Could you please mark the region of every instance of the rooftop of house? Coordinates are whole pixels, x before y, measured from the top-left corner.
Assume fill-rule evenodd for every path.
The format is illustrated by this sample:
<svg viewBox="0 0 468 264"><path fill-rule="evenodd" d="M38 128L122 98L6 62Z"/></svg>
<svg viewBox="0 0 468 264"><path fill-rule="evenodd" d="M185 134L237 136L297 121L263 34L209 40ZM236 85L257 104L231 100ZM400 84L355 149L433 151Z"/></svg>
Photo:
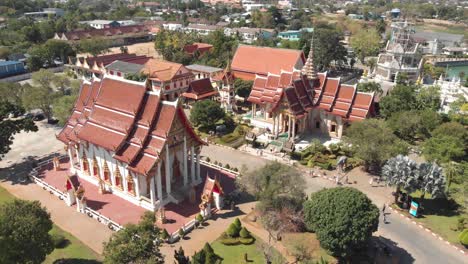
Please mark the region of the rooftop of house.
<svg viewBox="0 0 468 264"><path fill-rule="evenodd" d="M140 72L144 67L144 65L133 63L118 60L116 61L115 61L105 67L107 70L111 70L126 73L131 74L135 74Z"/></svg>
<svg viewBox="0 0 468 264"><path fill-rule="evenodd" d="M221 68L214 67L203 65L196 64L192 64L185 67L192 71L202 72L209 73L214 73L219 72L224 70Z"/></svg>

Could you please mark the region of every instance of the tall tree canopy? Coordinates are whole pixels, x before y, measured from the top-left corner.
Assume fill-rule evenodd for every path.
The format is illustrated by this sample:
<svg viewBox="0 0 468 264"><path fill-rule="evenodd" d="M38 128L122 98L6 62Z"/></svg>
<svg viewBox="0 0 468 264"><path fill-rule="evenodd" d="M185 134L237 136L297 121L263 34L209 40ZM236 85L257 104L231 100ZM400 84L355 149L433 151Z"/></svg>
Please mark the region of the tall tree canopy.
<svg viewBox="0 0 468 264"><path fill-rule="evenodd" d="M339 188L324 189L312 194L308 200L304 202L304 219L307 229L316 233L321 246L327 250L335 256L346 258L352 255L359 249L363 248L371 237L373 232L377 231L379 219L379 210L365 194L356 189L348 187L337 187Z"/></svg>
<svg viewBox="0 0 468 264"><path fill-rule="evenodd" d="M361 121L352 123L350 127L346 130L345 142L350 143L355 156L363 160L365 169L380 169L386 161L386 160L399 154L406 154L408 150L407 144L396 137L393 132L383 120L373 119L368 119Z"/></svg>
<svg viewBox="0 0 468 264"><path fill-rule="evenodd" d="M350 40L350 44L360 61L364 64L365 57L378 55L380 47L380 43L381 39L380 34L374 29L369 29L365 30L361 30L352 36Z"/></svg>
<svg viewBox="0 0 468 264"><path fill-rule="evenodd" d="M214 129L217 122L223 119L226 115L224 111L221 107L219 103L209 100L202 100L204 101L199 101L195 103L190 113L190 120L193 124L201 129L206 130Z"/></svg>
<svg viewBox="0 0 468 264"><path fill-rule="evenodd" d="M334 28L326 27L322 27L316 29L314 33L314 62L318 69L323 70L329 68L332 62L339 63L343 63L346 61L346 57L347 53L346 49L341 42L343 38L343 34Z"/></svg>
<svg viewBox="0 0 468 264"><path fill-rule="evenodd" d="M49 232L52 228L52 222L49 213L42 207L38 201L31 201L15 200L0 206L0 263L27 263L38 264L43 263L47 255L53 251L53 244Z"/></svg>
<svg viewBox="0 0 468 264"><path fill-rule="evenodd" d="M138 225L130 224L112 235L108 242L104 243L104 263L121 264L133 263L146 264L164 264L164 258L160 252L159 245L154 243L155 239L158 237L160 230L154 225L155 221L154 213L147 212L142 218Z"/></svg>

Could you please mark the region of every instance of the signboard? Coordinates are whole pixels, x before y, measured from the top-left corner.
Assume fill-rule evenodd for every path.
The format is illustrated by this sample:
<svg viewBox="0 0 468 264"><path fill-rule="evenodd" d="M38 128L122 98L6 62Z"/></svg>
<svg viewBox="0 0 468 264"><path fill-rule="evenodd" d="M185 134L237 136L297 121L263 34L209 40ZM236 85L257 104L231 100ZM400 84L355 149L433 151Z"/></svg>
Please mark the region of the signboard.
<svg viewBox="0 0 468 264"><path fill-rule="evenodd" d="M411 205L409 211L409 213L415 217L417 217L417 213L419 206L419 204L417 202L413 201L412 200Z"/></svg>

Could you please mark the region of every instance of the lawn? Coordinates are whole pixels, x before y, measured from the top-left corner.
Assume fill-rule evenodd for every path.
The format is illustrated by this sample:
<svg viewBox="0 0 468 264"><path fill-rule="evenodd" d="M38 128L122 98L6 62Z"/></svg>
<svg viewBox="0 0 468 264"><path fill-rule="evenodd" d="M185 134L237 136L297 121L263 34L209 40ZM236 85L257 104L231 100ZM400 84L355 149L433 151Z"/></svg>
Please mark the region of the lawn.
<svg viewBox="0 0 468 264"><path fill-rule="evenodd" d="M260 246L265 243L257 238L255 243L251 245L240 245L228 246L224 245L218 240L210 244L211 245L215 253L223 258L222 264L237 264L244 263L244 254L247 254L248 259L250 263L265 263L265 259L262 251ZM273 263L284 263L284 258L274 249L272 249L272 253L273 257L272 259Z"/></svg>
<svg viewBox="0 0 468 264"><path fill-rule="evenodd" d="M57 248L49 255L47 257L44 263L52 263L58 259L67 259L67 263L86 263L88 264L99 263L100 256L76 238L67 232L64 231L54 224L50 234L61 234L66 238L67 242L63 248ZM6 202L14 200L14 196L9 193L8 191L1 187L0 188L0 205Z"/></svg>
<svg viewBox="0 0 468 264"><path fill-rule="evenodd" d="M316 234L312 233L288 233L283 236L283 243L291 255L300 248L304 249L311 258L316 261L320 260L322 258L329 263L337 263L337 259L328 254L324 249L320 247L320 244L316 237Z"/></svg>

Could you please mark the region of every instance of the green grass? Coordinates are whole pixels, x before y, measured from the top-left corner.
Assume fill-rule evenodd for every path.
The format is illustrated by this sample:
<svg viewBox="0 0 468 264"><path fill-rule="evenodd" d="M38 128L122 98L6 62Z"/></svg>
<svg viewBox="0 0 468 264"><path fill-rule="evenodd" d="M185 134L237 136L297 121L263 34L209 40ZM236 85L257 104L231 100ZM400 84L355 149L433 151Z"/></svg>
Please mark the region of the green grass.
<svg viewBox="0 0 468 264"><path fill-rule="evenodd" d="M467 31L467 27L461 25L457 26L451 25L452 26L436 24L438 25L430 24L424 24L426 25L417 26L416 28L420 30L437 32L455 34L465 35Z"/></svg>
<svg viewBox="0 0 468 264"><path fill-rule="evenodd" d="M264 243L261 239L256 238L255 244L249 245L240 245L228 246L224 245L218 240L214 241L211 245L214 250L216 254L223 258L222 264L237 264L244 263L244 254L247 254L248 259L250 263L266 263L263 253L260 248L260 245ZM273 257L272 259L273 263L284 263L284 259L276 250L272 249L272 253Z"/></svg>
<svg viewBox="0 0 468 264"><path fill-rule="evenodd" d="M67 232L64 231L54 224L50 234L60 234L64 236L68 241L67 245L63 248L59 248L55 249L52 253L48 255L44 263L48 264L53 262L58 259L68 259L67 263L87 263L85 264L99 263L100 256L76 238ZM0 205L7 202L11 201L16 198L5 189L0 187Z"/></svg>

